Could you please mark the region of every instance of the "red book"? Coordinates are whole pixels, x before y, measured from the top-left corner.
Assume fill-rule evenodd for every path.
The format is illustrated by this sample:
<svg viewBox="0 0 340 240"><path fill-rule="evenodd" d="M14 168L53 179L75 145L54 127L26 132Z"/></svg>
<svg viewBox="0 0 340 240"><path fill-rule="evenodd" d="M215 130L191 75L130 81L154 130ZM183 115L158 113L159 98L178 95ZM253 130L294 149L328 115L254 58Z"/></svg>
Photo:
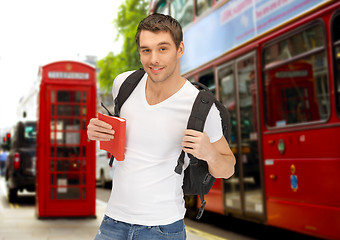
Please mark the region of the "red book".
<svg viewBox="0 0 340 240"><path fill-rule="evenodd" d="M114 135L114 139L112 139L109 141L100 141L100 149L105 150L112 154L116 160L121 161L125 160L124 159L125 146L126 124L126 120L122 118L111 116L106 115L99 113L98 114L98 119L103 121L111 125L113 130L115 131Z"/></svg>

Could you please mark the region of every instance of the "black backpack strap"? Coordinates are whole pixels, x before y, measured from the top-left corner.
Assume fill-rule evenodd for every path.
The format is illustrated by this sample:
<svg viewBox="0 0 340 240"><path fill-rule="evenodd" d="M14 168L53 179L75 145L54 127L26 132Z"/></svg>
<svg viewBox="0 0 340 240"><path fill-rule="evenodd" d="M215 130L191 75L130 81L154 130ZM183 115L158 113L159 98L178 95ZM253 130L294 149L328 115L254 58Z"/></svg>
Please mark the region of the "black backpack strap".
<svg viewBox="0 0 340 240"><path fill-rule="evenodd" d="M212 105L214 101L214 98L212 98L209 92L205 91L200 91L195 100L192 109L191 113L188 120L187 129L191 129L203 132L204 127L207 116ZM182 172L184 163L184 158L185 154L183 150L182 151L178 159L176 169L175 167L175 172L179 174ZM194 162L198 160L190 154L188 154L188 155L193 164Z"/></svg>
<svg viewBox="0 0 340 240"><path fill-rule="evenodd" d="M200 91L194 102L190 116L188 122L187 129L193 129L198 131L203 132L204 127L207 116L210 110L213 103L216 103L215 97L205 85L195 82L194 85L198 85L205 90ZM202 175L199 171L203 168L191 167L190 170L190 175L191 181L196 182L198 189L197 189L201 202L201 206L195 219L200 219L203 214L206 203L204 198L204 194L206 194L206 189L208 184L213 177L208 173L208 167L206 162L202 163L201 161L190 154L188 154L190 161L190 165L203 164L206 172L203 181L199 183L200 179L196 179L197 177ZM175 170L176 173L181 174L185 155L183 149L177 163Z"/></svg>
<svg viewBox="0 0 340 240"><path fill-rule="evenodd" d="M142 69L137 70L128 76L124 82L122 84L120 88L117 96L114 101L114 116L119 117L120 115L120 111L122 106L134 90L144 75L145 73L144 69L140 68ZM111 155L109 163L109 165L111 168L113 163L114 159L115 158Z"/></svg>
<svg viewBox="0 0 340 240"><path fill-rule="evenodd" d="M120 111L122 106L131 94L138 84L144 75L145 73L144 69L140 68L142 69L137 70L128 76L126 80L123 82L120 88L117 96L114 101L115 106L114 109L114 116L120 117Z"/></svg>
<svg viewBox="0 0 340 240"><path fill-rule="evenodd" d="M203 131L207 116L210 110L215 98L214 97L210 92L211 91L200 91L193 106L192 112L189 118L188 125L187 129L193 129L198 131L203 132ZM196 219L200 219L203 213L206 203L204 199L204 184L203 182L198 190L198 194L200 198L201 202L201 206L196 217ZM190 164L194 164L192 165L198 164L198 161L202 161L196 158L190 154L188 154L188 155L190 159ZM200 175L197 168L193 167L195 168L191 168L192 173L194 178ZM206 175L209 175L208 171Z"/></svg>
<svg viewBox="0 0 340 240"><path fill-rule="evenodd" d="M230 138L231 125L229 112L228 111L222 103L215 98L211 92L208 87L207 87L203 84L199 82L192 82L192 84L198 86L203 89L207 92L213 96L213 98L212 98L215 104L215 105L219 111L221 119L223 129L223 134L227 141L229 142Z"/></svg>
<svg viewBox="0 0 340 240"><path fill-rule="evenodd" d="M190 117L189 118L187 128L203 132L206 119L213 103L215 103L215 105L219 111L221 119L221 123L223 131L223 134L229 142L230 130L230 121L228 112L221 102L219 102L206 86L200 83L193 82L192 85L197 85L202 88L195 100ZM195 219L200 219L204 211L206 203L204 195L208 193L215 181L215 179L209 172L208 166L207 162L200 160L189 154L188 155L190 159L190 163L188 167L184 172L183 190L185 194L192 195L199 195L201 202L201 206ZM184 162L185 153L182 151L177 163L175 170L176 173L181 174Z"/></svg>
<svg viewBox="0 0 340 240"><path fill-rule="evenodd" d="M214 101L214 98L209 91L200 91L196 98L194 103L192 109L187 125L187 129L191 129L203 132L203 131L207 116ZM200 219L203 213L206 203L204 199L204 187L203 183L198 190L198 194L200 198L201 202L201 206L196 217L198 219ZM175 169L176 173L181 174L184 161L184 152L183 149L178 161L177 165ZM190 161L190 165L197 165L199 160L192 155L188 154ZM197 168L193 167L195 168L191 168L191 177L192 179L200 175Z"/></svg>
<svg viewBox="0 0 340 240"><path fill-rule="evenodd" d="M195 82L192 84L197 85L205 90L206 91L202 91L199 93L205 94L205 98L210 100L209 105L207 112L206 110L205 120L213 103L215 103L215 105L219 111L221 119L221 123L223 127L223 134L229 142L230 132L230 120L228 111L226 109L222 103L217 100L206 86L198 82ZM206 203L204 197L206 184L208 184L212 177L212 176L208 171L204 178L203 182L200 186L198 193L199 196L201 201L201 206L197 214L196 219L200 219L203 214ZM197 176L199 176L199 172L198 172L197 168L191 168L191 171L192 177ZM191 157L195 158L193 156L189 156L191 161L193 161ZM203 124L202 132L203 130L205 121ZM196 157L195 160L197 161ZM198 124L197 121L196 124ZM190 123L190 118L189 121Z"/></svg>

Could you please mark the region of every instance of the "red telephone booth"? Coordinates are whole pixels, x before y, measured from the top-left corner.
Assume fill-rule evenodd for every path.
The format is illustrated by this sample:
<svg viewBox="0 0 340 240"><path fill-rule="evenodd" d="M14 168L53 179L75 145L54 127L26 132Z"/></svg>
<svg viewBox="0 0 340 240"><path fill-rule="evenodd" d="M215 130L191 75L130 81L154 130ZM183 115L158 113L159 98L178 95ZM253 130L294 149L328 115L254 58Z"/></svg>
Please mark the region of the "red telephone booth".
<svg viewBox="0 0 340 240"><path fill-rule="evenodd" d="M70 61L61 61L48 64L39 69L40 86L39 93L37 133L36 194L36 213L39 218L50 217L88 217L95 216L95 142L87 142L87 125L90 119L95 116L96 102L96 91L95 68L89 65L80 62Z"/></svg>

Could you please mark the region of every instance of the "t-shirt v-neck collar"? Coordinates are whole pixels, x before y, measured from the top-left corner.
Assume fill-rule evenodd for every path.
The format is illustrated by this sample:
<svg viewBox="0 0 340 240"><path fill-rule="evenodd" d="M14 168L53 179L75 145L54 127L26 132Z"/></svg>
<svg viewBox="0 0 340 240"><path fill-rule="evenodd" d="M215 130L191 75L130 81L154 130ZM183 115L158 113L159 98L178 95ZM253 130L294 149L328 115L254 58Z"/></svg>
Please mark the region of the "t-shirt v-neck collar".
<svg viewBox="0 0 340 240"><path fill-rule="evenodd" d="M153 109L158 108L171 102L175 99L176 99L177 95L181 94L181 92L183 92L185 87L188 83L188 81L187 80L180 89L172 95L166 99L159 103L151 105L147 102L146 95L146 88L147 74L145 74L145 75L141 81L141 88L143 100L144 104L147 109Z"/></svg>

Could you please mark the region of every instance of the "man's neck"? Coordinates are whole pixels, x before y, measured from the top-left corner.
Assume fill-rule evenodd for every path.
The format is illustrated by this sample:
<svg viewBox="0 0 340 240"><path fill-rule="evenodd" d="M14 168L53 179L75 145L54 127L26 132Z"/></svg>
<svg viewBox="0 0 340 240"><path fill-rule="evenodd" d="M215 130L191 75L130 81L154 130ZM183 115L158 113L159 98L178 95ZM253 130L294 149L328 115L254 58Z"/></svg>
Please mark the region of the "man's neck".
<svg viewBox="0 0 340 240"><path fill-rule="evenodd" d="M173 95L182 88L186 81L187 80L179 75L177 76L179 77L160 82L154 82L148 77L146 84L145 95L146 95L146 99L149 104L150 105L154 105L159 103L167 99Z"/></svg>

